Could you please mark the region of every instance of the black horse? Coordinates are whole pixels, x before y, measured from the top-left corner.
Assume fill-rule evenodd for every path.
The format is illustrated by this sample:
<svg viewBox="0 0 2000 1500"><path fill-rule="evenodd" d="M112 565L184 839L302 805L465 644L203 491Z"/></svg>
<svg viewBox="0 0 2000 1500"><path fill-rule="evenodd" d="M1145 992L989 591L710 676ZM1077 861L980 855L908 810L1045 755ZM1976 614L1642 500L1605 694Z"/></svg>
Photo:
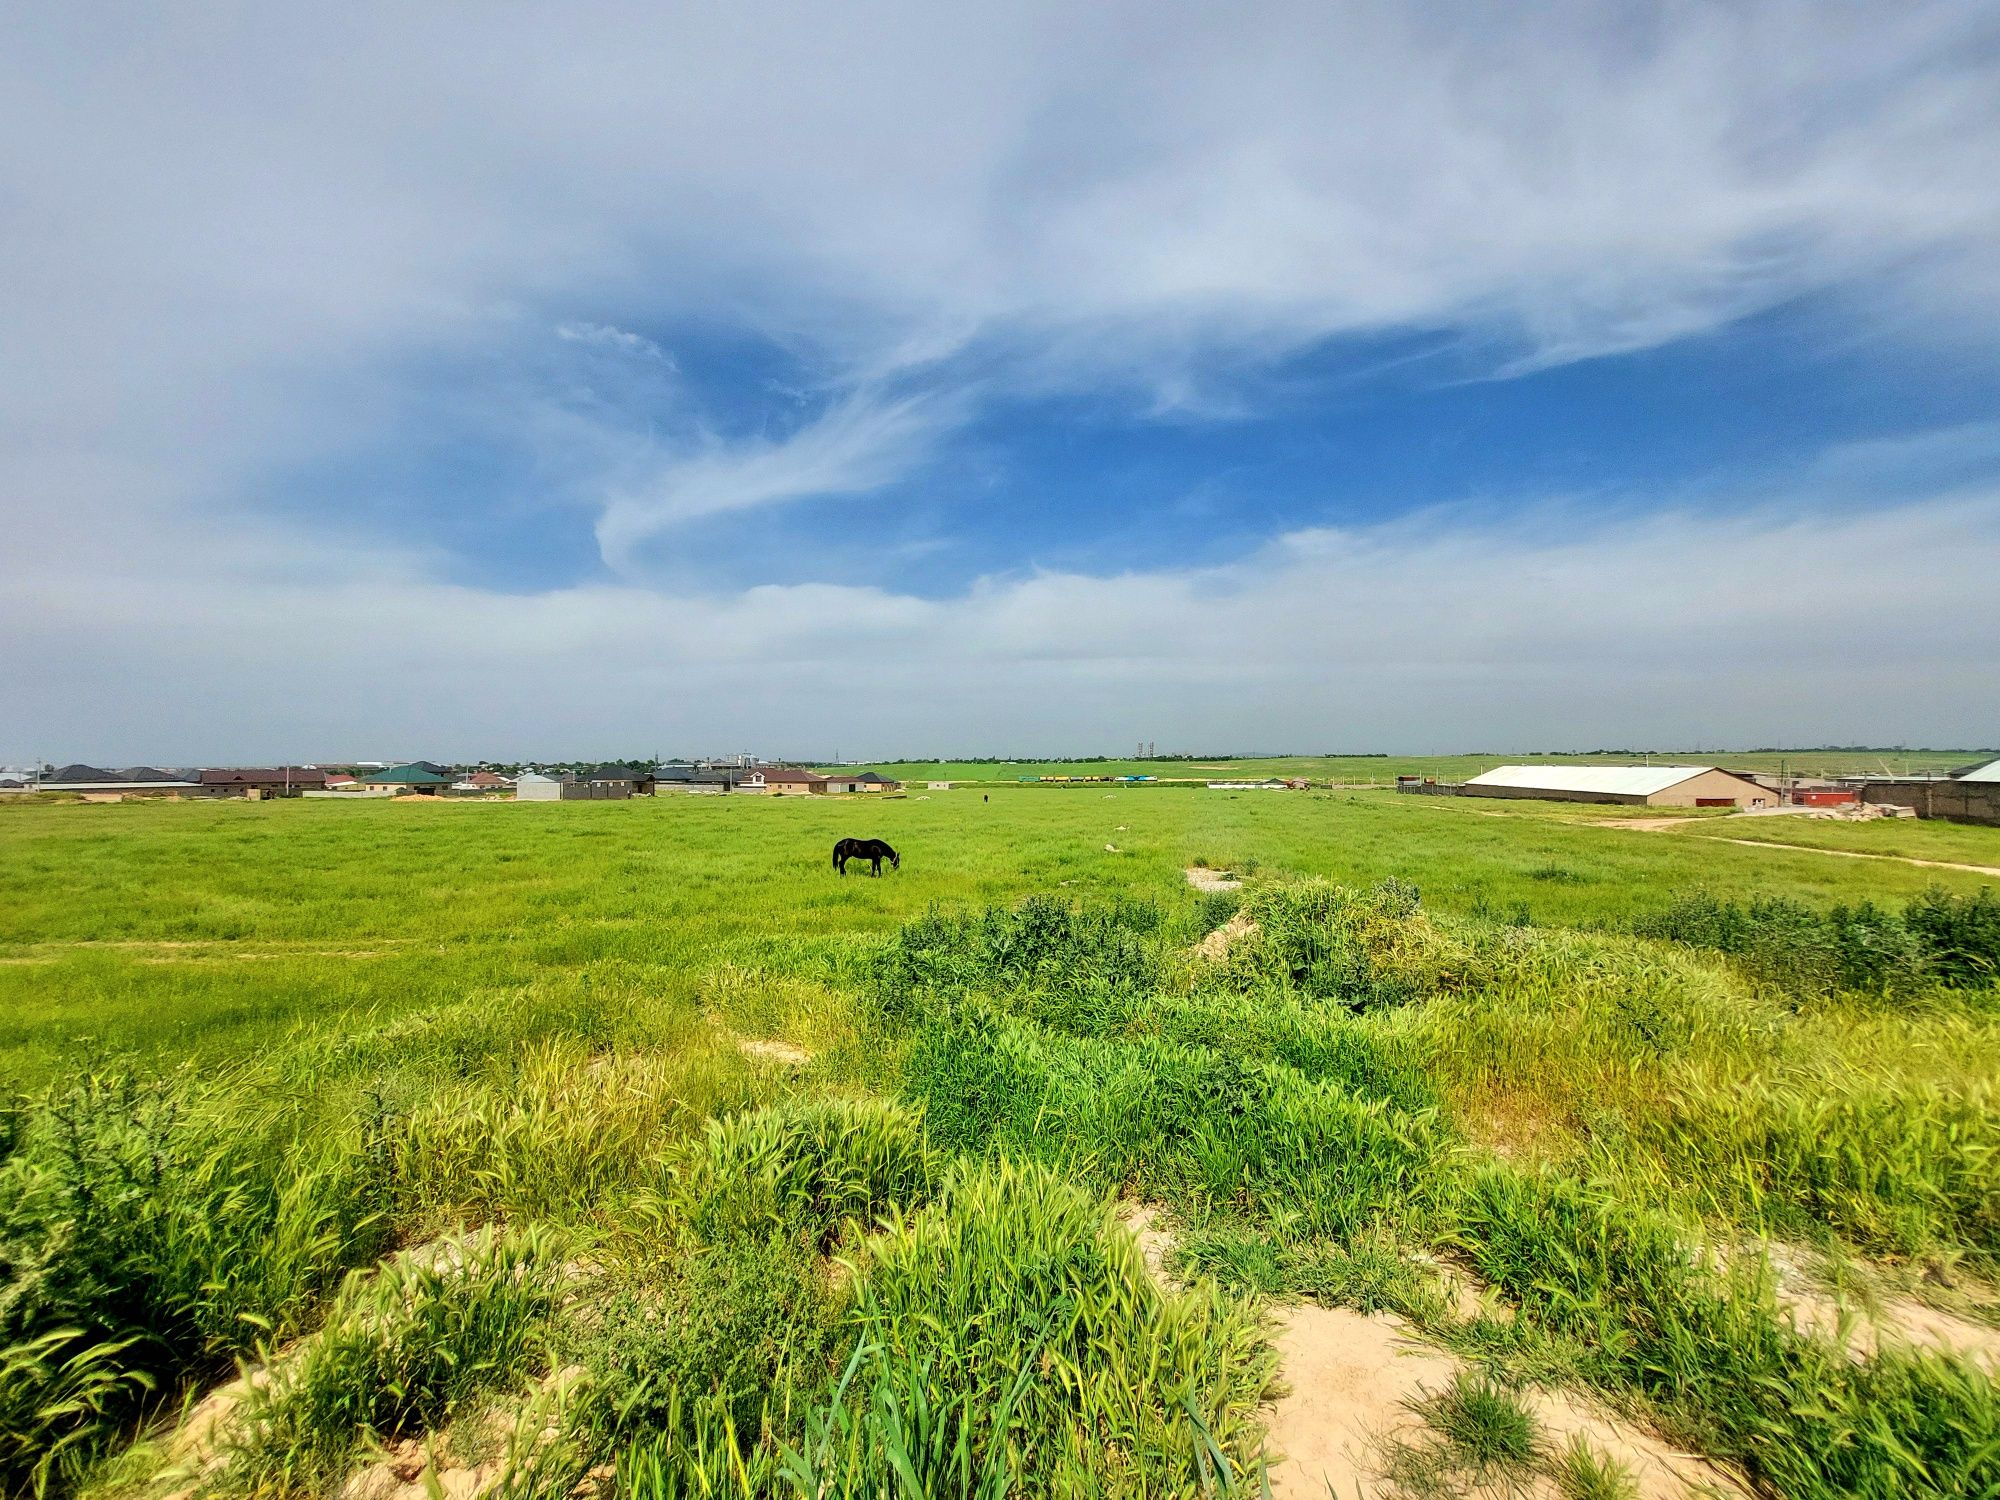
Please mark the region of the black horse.
<svg viewBox="0 0 2000 1500"><path fill-rule="evenodd" d="M834 847L832 859L835 870L844 876L846 863L850 860L868 860L872 862L872 873L879 878L883 861L887 859L893 868L900 869L900 855L884 841L873 839L850 839L839 840Z"/></svg>

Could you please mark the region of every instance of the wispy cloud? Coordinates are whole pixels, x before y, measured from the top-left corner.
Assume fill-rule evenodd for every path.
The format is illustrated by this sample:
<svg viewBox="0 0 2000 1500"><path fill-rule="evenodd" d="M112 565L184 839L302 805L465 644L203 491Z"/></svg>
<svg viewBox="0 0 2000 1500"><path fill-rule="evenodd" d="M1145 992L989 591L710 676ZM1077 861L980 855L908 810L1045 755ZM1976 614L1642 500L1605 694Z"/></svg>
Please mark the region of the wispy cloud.
<svg viewBox="0 0 2000 1500"><path fill-rule="evenodd" d="M669 356L658 344L642 335L606 324L573 321L558 324L555 331L559 339L662 363L671 363Z"/></svg>
<svg viewBox="0 0 2000 1500"><path fill-rule="evenodd" d="M611 497L597 522L596 533L604 561L616 571L629 572L642 562L646 545L687 522L814 498L863 494L904 478L930 453L956 408L952 403L922 396L885 400L866 394L844 397L815 420L782 440L710 445L709 450L668 462L642 486Z"/></svg>

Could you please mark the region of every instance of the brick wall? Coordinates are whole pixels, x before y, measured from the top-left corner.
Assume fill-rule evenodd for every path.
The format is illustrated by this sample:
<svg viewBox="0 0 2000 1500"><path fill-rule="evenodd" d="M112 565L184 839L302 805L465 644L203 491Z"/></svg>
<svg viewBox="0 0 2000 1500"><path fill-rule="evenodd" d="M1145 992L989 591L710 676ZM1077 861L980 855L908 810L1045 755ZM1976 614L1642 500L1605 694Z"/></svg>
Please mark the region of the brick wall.
<svg viewBox="0 0 2000 1500"><path fill-rule="evenodd" d="M1860 787L1862 802L1872 805L1889 805L1913 808L1920 817L2000 826L2000 783L1941 780L1866 783Z"/></svg>

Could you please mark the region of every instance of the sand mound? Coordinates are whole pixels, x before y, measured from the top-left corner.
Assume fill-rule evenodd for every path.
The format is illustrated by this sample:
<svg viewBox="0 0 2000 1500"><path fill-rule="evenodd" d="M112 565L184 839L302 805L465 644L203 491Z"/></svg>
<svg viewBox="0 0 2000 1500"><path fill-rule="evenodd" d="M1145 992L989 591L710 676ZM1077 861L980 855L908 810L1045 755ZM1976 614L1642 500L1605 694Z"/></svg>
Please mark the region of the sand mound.
<svg viewBox="0 0 2000 1500"><path fill-rule="evenodd" d="M788 1067L800 1067L810 1062L813 1056L809 1051L781 1040L744 1038L738 1041L737 1048L744 1056L759 1060L775 1062Z"/></svg>
<svg viewBox="0 0 2000 1500"><path fill-rule="evenodd" d="M1215 870L1206 867L1192 866L1184 871L1188 884L1196 889L1208 893L1239 890L1242 883L1232 872Z"/></svg>
<svg viewBox="0 0 2000 1500"><path fill-rule="evenodd" d="M1426 1341L1394 1314L1363 1315L1346 1309L1300 1306L1285 1309L1276 1337L1283 1379L1291 1388L1267 1413L1271 1447L1277 1457L1269 1473L1273 1500L1324 1500L1327 1495L1394 1494L1384 1472L1398 1444L1422 1446L1428 1430L1410 1404L1449 1385L1462 1367L1454 1357ZM1747 1488L1699 1457L1682 1453L1609 1411L1571 1393L1530 1390L1522 1399L1537 1421L1544 1450L1552 1454L1579 1440L1629 1472L1643 1500L1672 1500L1705 1495L1748 1495ZM1543 1500L1558 1500L1560 1493L1552 1478L1527 1472L1506 1485L1507 1493Z"/></svg>
<svg viewBox="0 0 2000 1500"><path fill-rule="evenodd" d="M1194 948L1195 956L1207 960L1219 960L1225 957L1233 944L1252 935L1258 930L1256 921L1240 911L1221 926L1206 935Z"/></svg>

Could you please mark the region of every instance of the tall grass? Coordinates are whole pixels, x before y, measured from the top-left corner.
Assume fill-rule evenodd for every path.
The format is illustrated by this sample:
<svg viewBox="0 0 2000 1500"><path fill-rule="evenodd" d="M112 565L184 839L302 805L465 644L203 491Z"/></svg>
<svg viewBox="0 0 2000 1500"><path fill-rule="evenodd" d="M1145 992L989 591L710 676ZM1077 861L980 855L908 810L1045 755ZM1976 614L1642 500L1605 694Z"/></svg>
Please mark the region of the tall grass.
<svg viewBox="0 0 2000 1500"><path fill-rule="evenodd" d="M1486 1277L1510 1293L1537 1322L1574 1340L1599 1384L1643 1392L1681 1437L1704 1451L1740 1462L1783 1494L1801 1497L1992 1494L2000 1485L2000 1403L1989 1380L1953 1360L1888 1353L1860 1365L1830 1344L1798 1336L1776 1314L1769 1274L1754 1265L1721 1272L1699 1261L1677 1226L1573 1180L1492 1169L1472 1178L1457 1241Z"/></svg>
<svg viewBox="0 0 2000 1500"><path fill-rule="evenodd" d="M28 1114L14 1150L0 1166L0 1405L7 1414L4 1482L36 1491L80 1467L145 1400L266 1337L292 1332L345 1268L372 1259L386 1243L386 1184L380 1152L364 1126L304 1140L288 1132L280 1109L257 1110L227 1081L153 1080L106 1074L52 1091Z"/></svg>
<svg viewBox="0 0 2000 1500"><path fill-rule="evenodd" d="M422 1256L398 1256L375 1273L350 1277L318 1331L301 1350L281 1359L262 1351L269 1378L249 1383L229 1461L212 1487L222 1493L313 1496L342 1476L348 1458L362 1442L442 1430L480 1391L517 1381L545 1365L561 1253L546 1232L486 1230L464 1239L438 1242Z"/></svg>
<svg viewBox="0 0 2000 1500"><path fill-rule="evenodd" d="M1113 1230L1103 1201L1043 1168L998 1163L962 1174L949 1185L937 1209L896 1222L867 1247L858 1315L863 1339L878 1347L865 1422L820 1428L823 1453L811 1456L816 1478L838 1473L837 1494L891 1493L896 1418L917 1419L928 1474L951 1477L958 1493L990 1492L1000 1472L1049 1492L1114 1495L1199 1495L1217 1472L1246 1474L1256 1467L1256 1409L1272 1367L1254 1316L1210 1289L1170 1294L1154 1284L1131 1237Z"/></svg>

